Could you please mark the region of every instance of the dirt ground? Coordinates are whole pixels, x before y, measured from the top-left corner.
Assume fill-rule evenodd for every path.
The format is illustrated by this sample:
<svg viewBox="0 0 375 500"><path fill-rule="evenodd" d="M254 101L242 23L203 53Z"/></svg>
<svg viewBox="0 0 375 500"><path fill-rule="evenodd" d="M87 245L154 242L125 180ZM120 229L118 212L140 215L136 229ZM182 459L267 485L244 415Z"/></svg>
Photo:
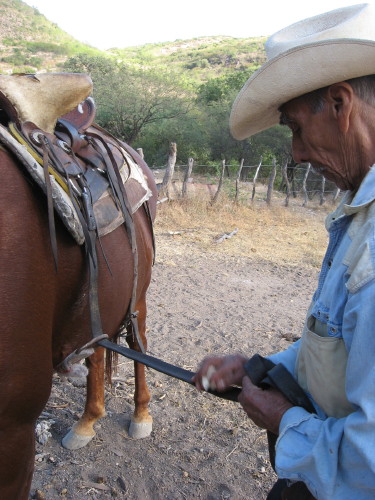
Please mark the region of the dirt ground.
<svg viewBox="0 0 375 500"><path fill-rule="evenodd" d="M97 425L97 435L86 448L76 451L64 450L60 444L62 438L81 413L84 405L84 390L56 377L50 399L40 420L51 424L51 436L45 445L37 444L35 471L31 492L32 498L54 500L63 498L75 500L121 498L140 500L204 499L263 500L276 478L269 463L265 433L250 422L238 403L228 402L207 394L199 393L191 386L151 370L147 376L152 395L150 408L154 421L153 432L149 438L134 440L128 437L127 431L132 411L133 376L132 362L122 357L114 385L106 391L107 416ZM258 353L265 355L288 347L300 334L304 315L317 280L318 266L297 258L293 264L275 262L250 250L247 257L236 251L241 241L241 233L218 244L204 226L178 231L179 227L156 224L157 257L148 298L148 328L149 354L194 371L203 357L211 353L225 353L242 352L249 356ZM310 214L321 222L323 214ZM273 245L282 245L282 235Z"/></svg>

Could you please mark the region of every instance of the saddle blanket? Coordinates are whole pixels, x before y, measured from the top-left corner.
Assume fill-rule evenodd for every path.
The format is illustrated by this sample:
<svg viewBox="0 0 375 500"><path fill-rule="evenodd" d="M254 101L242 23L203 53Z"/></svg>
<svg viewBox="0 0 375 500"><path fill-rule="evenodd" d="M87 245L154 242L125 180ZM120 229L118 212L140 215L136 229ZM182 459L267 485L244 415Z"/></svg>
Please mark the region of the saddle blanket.
<svg viewBox="0 0 375 500"><path fill-rule="evenodd" d="M152 195L142 170L126 150L122 149L124 160L120 168L120 173L132 212L135 213ZM69 196L56 180L54 176L50 175L54 207L64 224L78 244L82 245L85 240L83 230L74 206ZM43 168L29 151L26 144L21 144L4 126L0 125L0 144L6 149L11 151L24 166L38 186L45 192L45 184ZM104 236L119 227L124 221L122 213L115 204L111 191L107 189L93 205L94 212L99 236Z"/></svg>

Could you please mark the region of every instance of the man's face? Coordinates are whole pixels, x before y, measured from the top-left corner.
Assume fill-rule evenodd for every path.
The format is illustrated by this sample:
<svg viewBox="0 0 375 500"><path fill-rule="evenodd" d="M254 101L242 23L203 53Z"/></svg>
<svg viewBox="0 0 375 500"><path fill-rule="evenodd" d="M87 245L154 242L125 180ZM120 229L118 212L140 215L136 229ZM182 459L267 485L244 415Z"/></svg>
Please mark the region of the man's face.
<svg viewBox="0 0 375 500"><path fill-rule="evenodd" d="M340 189L351 190L358 188L357 173L359 158L355 158L354 149L350 145L349 138L340 131L333 109L326 103L321 111L313 112L310 105L302 97L290 101L282 106L280 123L288 126L292 132L292 152L294 160L298 163L309 162L316 171L320 173L328 180L335 182Z"/></svg>

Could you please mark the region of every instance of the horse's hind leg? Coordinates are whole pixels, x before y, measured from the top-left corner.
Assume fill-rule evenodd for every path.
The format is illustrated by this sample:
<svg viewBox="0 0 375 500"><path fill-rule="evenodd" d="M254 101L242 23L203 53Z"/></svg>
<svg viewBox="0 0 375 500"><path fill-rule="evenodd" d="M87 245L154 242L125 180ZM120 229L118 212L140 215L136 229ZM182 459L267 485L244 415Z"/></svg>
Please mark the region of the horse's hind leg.
<svg viewBox="0 0 375 500"><path fill-rule="evenodd" d="M152 433L152 417L149 413L148 407L150 399L150 394L147 386L145 374L145 365L136 362L134 363L135 379L135 391L134 395L135 409L131 421L129 429L129 435L133 438L137 439L147 437ZM139 332L144 348L147 349L146 330L146 305L144 299L138 306L138 322ZM127 340L130 347L140 352L138 345L130 335Z"/></svg>
<svg viewBox="0 0 375 500"><path fill-rule="evenodd" d="M42 412L50 392L52 377L52 369L49 363L48 350L42 348L41 343L46 340L41 336L41 342L37 337L37 331L29 329L26 323L30 318L30 325L34 321L31 314L26 316L26 320L22 326L24 330L30 339L29 343L21 331L13 336L13 340L6 343L6 332L2 332L4 339L3 346L14 345L13 354L7 349L2 350L0 374L0 442L1 446L0 461L0 500L27 500L34 468L35 452L35 425L38 415ZM13 309L16 316L17 311Z"/></svg>
<svg viewBox="0 0 375 500"><path fill-rule="evenodd" d="M105 416L104 395L104 348L98 347L94 354L87 358L87 364L89 372L87 378L87 388L86 403L83 415L78 422L76 422L66 436L62 439L62 445L66 448L72 450L78 449L83 447L91 441L95 435L94 425L101 417Z"/></svg>

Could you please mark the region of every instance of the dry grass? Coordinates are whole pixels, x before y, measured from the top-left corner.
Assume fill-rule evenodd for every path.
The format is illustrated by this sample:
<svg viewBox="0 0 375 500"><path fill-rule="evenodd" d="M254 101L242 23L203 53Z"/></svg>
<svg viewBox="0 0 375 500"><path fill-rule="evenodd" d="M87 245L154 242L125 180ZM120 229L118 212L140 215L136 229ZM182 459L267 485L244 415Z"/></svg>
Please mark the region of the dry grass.
<svg viewBox="0 0 375 500"><path fill-rule="evenodd" d="M221 197L216 205L212 207L200 198L191 198L187 200L175 200L159 204L155 228L157 241L160 240L158 258L171 257L173 253L186 252L186 244L191 252L225 253L235 256L244 256L256 259L262 259L278 264L291 266L300 265L319 267L327 244L327 235L324 225L324 219L333 206L328 205L321 207L312 205L307 208L301 207L301 200L293 200L288 208L283 205L283 200L275 198L271 206L267 206L264 201L259 200L253 205L235 204L230 200ZM231 232L238 227L238 234L217 244L215 240L225 233Z"/></svg>

